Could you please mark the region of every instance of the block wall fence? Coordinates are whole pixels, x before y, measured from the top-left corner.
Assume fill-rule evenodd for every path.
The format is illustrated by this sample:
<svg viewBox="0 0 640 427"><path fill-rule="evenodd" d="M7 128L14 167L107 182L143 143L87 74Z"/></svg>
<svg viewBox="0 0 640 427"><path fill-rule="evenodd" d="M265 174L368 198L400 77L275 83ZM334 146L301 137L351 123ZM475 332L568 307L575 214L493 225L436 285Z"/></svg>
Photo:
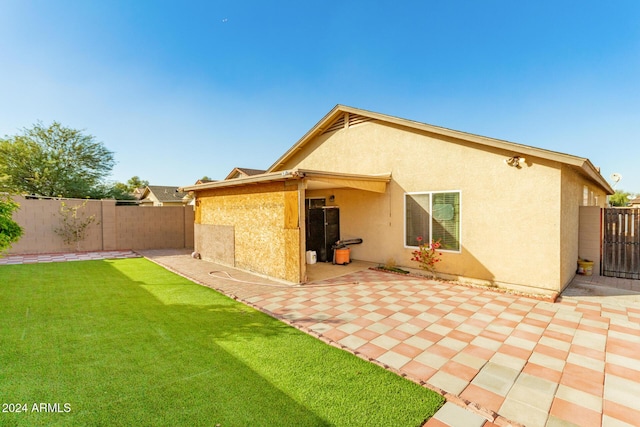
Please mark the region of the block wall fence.
<svg viewBox="0 0 640 427"><path fill-rule="evenodd" d="M156 249L172 249L193 248L194 236L194 212L192 206L147 207L133 206L116 206L115 200L86 200L85 208L78 208L78 217L95 216L95 220L88 228L86 238L80 242L78 246L65 244L61 236L54 231L61 226L62 218L60 212L62 201L69 207L82 205L85 200L71 199L60 200L50 199L27 199L23 197L13 197L20 207L13 215L14 220L24 228L23 237L9 249L5 254L30 254L81 251Z"/></svg>

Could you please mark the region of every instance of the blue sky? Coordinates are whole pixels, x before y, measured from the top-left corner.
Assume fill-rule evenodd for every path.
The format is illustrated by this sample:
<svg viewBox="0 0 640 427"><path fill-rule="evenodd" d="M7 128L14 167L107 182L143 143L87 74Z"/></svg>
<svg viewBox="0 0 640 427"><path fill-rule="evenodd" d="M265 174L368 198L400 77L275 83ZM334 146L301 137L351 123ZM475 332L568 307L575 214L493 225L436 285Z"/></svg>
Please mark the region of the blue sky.
<svg viewBox="0 0 640 427"><path fill-rule="evenodd" d="M235 166L266 169L338 103L444 127L586 157L601 168L606 180L615 171L624 177L616 188L640 194L640 1L528 1L499 0L435 1L210 1L66 1L0 0L0 136L13 135L39 121L49 125L54 119L72 128L84 129L116 154L117 164L110 179L124 182L134 174L157 185L188 185L204 175L223 179Z"/></svg>

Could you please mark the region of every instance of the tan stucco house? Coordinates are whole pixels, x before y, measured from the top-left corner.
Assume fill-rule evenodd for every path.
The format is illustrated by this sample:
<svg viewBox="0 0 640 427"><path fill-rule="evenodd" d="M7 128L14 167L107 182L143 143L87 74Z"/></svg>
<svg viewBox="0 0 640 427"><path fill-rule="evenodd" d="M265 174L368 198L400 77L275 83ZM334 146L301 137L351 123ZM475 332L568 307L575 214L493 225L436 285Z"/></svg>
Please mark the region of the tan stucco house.
<svg viewBox="0 0 640 427"><path fill-rule="evenodd" d="M448 278L539 293L555 293L563 289L575 275L578 252L578 226L579 206L586 204L603 206L612 189L588 159L457 131L350 107L337 105L263 173L184 187L196 196L195 245L202 258L295 283L303 283L307 280L305 255L309 241L317 237L309 234L310 209L339 209L339 234L341 239L362 238L362 244L351 246L351 259L383 263L392 260L399 266L418 267L410 258L419 238L441 240L444 252L437 272Z"/></svg>

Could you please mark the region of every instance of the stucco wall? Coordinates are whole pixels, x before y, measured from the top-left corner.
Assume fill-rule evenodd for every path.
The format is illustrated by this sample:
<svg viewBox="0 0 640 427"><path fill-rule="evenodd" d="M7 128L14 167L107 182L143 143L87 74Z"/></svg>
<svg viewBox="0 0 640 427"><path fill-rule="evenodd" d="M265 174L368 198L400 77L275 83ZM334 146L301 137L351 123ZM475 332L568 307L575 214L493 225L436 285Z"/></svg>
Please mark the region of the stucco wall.
<svg viewBox="0 0 640 427"><path fill-rule="evenodd" d="M561 234L561 246L559 256L561 260L561 274L560 279L562 288L569 284L575 275L577 268L577 260L581 255L579 251L580 239L580 210L584 203L584 192L585 185L589 192L593 192L595 197L592 199L597 199L599 207L603 207L606 202L606 196L602 190L599 190L589 183L585 177L570 166L565 165L562 169L562 180L561 219L562 223Z"/></svg>
<svg viewBox="0 0 640 427"><path fill-rule="evenodd" d="M409 192L432 191L461 191L461 253L443 253L443 262L438 265L439 272L462 278L478 279L482 282L513 287L536 288L540 291L560 291L564 276L560 258L561 244L561 210L562 172L559 163L528 156L526 165L520 169L506 165L504 159L519 153L486 147L481 149L476 145L378 122L366 123L319 136L279 169L303 168L348 173L375 174L392 172L392 177L387 194L381 195L346 189L307 191L307 197L334 193L337 206L341 206L341 231L343 239L352 235L365 239L362 245L352 247L352 258L383 263L392 258L398 265L417 266L410 260L412 248L404 248L404 193Z"/></svg>
<svg viewBox="0 0 640 427"><path fill-rule="evenodd" d="M597 206L580 206L580 213L579 240L579 246L578 253L579 257L594 262L593 269L593 275L600 275L601 267L602 222L602 208Z"/></svg>
<svg viewBox="0 0 640 427"><path fill-rule="evenodd" d="M299 283L301 274L299 213L297 186L287 186L283 183L272 183L253 186L204 191L197 194L196 211L196 220L199 224L232 227L235 252L234 262L236 267L292 282ZM219 256L205 247L201 247L201 255L204 259L219 262ZM198 227L195 231L206 232L205 228ZM195 240L204 240L204 236L197 236Z"/></svg>

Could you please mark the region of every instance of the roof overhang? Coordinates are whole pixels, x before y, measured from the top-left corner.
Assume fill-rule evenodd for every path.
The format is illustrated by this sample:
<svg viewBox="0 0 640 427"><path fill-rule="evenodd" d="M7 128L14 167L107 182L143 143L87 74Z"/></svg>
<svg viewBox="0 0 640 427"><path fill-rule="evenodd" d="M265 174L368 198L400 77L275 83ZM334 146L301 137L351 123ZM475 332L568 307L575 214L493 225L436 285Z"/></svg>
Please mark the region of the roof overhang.
<svg viewBox="0 0 640 427"><path fill-rule="evenodd" d="M536 157L561 163L566 164L577 169L584 175L600 186L607 194L614 194L614 190L601 175L599 171L588 159L572 155L498 139L486 137L396 117L342 105L337 105L326 115L271 166L267 172L273 172L279 169L311 140L322 133L343 113L355 114L383 122L432 134L493 148L505 150L516 155L528 157Z"/></svg>
<svg viewBox="0 0 640 427"><path fill-rule="evenodd" d="M295 169L276 172L269 172L262 174L239 178L225 180L181 187L179 191L190 192L194 192L251 185L273 182L296 181L302 181L306 183L308 189L333 188L349 188L380 193L385 193L387 184L391 178L391 173L373 175L351 174L325 171L321 171L302 169Z"/></svg>

